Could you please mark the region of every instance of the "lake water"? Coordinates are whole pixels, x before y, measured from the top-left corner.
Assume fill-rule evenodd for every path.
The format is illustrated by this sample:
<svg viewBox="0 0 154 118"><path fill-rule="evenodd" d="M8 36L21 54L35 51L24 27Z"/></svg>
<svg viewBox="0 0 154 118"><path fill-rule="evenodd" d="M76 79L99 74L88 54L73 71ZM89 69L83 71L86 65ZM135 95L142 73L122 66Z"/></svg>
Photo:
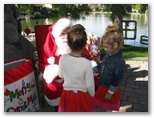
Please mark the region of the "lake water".
<svg viewBox="0 0 154 118"><path fill-rule="evenodd" d="M79 23L83 25L85 27L87 34L92 33L99 37L102 37L105 31L106 26L112 24L112 22L110 18L110 14L108 13L90 13L92 14L83 17L77 20L72 20L73 25ZM140 44L140 37L141 35L145 35L148 36L148 14L140 14L135 13L128 15L129 16L123 18L123 20L136 20L137 24L137 35L135 40L125 40L124 43L129 45L141 47L148 47L148 45L146 45ZM34 29L35 24L36 26L36 22L37 20L39 25L44 25L48 23L49 24L53 24L56 20L57 22L57 18L48 18L48 20L44 19L28 20L21 20L23 31L26 26L26 24L27 24L29 28L33 31Z"/></svg>

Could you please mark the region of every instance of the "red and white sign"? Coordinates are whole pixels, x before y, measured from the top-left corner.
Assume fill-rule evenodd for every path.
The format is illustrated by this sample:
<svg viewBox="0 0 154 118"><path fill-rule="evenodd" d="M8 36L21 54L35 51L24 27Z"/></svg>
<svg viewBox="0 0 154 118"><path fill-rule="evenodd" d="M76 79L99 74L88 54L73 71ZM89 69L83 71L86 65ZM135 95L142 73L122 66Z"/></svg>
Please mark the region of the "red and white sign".
<svg viewBox="0 0 154 118"><path fill-rule="evenodd" d="M37 91L37 88L34 73L33 67L32 60L24 59L20 59L18 60L17 60L10 62L4 64L4 112L32 112L36 111L40 108L39 103Z"/></svg>

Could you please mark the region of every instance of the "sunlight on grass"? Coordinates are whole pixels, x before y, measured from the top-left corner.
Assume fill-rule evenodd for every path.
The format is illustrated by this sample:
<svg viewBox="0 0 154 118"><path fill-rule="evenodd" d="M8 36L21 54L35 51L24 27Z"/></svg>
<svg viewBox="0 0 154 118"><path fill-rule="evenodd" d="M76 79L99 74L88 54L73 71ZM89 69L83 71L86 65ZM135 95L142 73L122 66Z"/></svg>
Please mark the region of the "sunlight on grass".
<svg viewBox="0 0 154 118"><path fill-rule="evenodd" d="M122 51L126 61L128 60L141 61L148 61L148 48L141 47L137 47L126 45L124 45L122 49ZM102 55L106 54L105 53L105 51L102 46L100 49Z"/></svg>

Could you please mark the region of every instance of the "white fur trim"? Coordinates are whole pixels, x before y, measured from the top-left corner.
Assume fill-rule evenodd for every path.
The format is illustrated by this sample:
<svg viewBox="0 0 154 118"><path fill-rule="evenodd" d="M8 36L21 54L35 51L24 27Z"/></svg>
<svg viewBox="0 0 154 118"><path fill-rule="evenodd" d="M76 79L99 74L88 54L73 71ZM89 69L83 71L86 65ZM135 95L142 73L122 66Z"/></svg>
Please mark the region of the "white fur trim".
<svg viewBox="0 0 154 118"><path fill-rule="evenodd" d="M92 67L98 66L97 65L97 63L93 60L91 61Z"/></svg>
<svg viewBox="0 0 154 118"><path fill-rule="evenodd" d="M55 58L53 57L49 57L47 60L49 64L54 64L55 60Z"/></svg>
<svg viewBox="0 0 154 118"><path fill-rule="evenodd" d="M52 100L47 98L47 96L45 96L45 99L50 106L58 106L60 101L60 97L56 98L57 99L52 99Z"/></svg>
<svg viewBox="0 0 154 118"><path fill-rule="evenodd" d="M52 33L54 37L59 37L61 33L64 29L68 27L72 27L72 24L70 20L65 18L60 18L62 19L59 19L53 27Z"/></svg>
<svg viewBox="0 0 154 118"><path fill-rule="evenodd" d="M55 54L57 56L61 54L66 54L70 53L70 49L67 43L64 43L61 41L58 39L55 40L58 41L59 40L59 42L57 42L57 44L58 47Z"/></svg>
<svg viewBox="0 0 154 118"><path fill-rule="evenodd" d="M59 65L55 64L51 65L48 65L45 69L43 75L43 77L48 84L52 82L54 78L58 75L58 71Z"/></svg>

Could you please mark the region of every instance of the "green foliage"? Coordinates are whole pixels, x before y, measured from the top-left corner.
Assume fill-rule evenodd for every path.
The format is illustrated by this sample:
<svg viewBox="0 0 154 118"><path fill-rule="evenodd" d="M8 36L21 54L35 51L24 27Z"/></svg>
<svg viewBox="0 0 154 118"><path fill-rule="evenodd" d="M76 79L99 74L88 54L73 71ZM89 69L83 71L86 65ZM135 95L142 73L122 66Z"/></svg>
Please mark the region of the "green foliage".
<svg viewBox="0 0 154 118"><path fill-rule="evenodd" d="M88 4L53 4L53 11L57 11L59 16L65 17L69 16L74 19L79 19L81 15L86 14L88 14L91 10Z"/></svg>
<svg viewBox="0 0 154 118"><path fill-rule="evenodd" d="M127 15L127 13L131 12L132 8L132 4L121 4L121 11L123 16ZM111 12L112 10L112 4L105 4L103 8L103 11Z"/></svg>
<svg viewBox="0 0 154 118"><path fill-rule="evenodd" d="M121 7L122 15L125 16L129 13L132 12L132 8L136 9L137 10L141 13L145 13L146 9L147 11L148 4L133 4L135 5L131 4L121 4ZM110 12L112 11L112 4L104 4L103 7L103 11L107 11Z"/></svg>
<svg viewBox="0 0 154 118"><path fill-rule="evenodd" d="M135 9L139 11L139 13L145 13L146 9L147 11L148 4L136 4L134 7Z"/></svg>
<svg viewBox="0 0 154 118"><path fill-rule="evenodd" d="M100 46L100 51L101 55L105 55L106 52L105 51L103 46Z"/></svg>
<svg viewBox="0 0 154 118"><path fill-rule="evenodd" d="M33 11L34 5L32 4L16 4L16 8L17 7L19 11L24 13L29 14Z"/></svg>
<svg viewBox="0 0 154 118"><path fill-rule="evenodd" d="M122 15L125 16L132 11L132 4L124 4L120 5L123 7L121 7L122 9L121 12L122 10Z"/></svg>
<svg viewBox="0 0 154 118"><path fill-rule="evenodd" d="M112 8L112 4L105 4L104 3L103 8L104 13L106 11L107 12L111 12Z"/></svg>
<svg viewBox="0 0 154 118"><path fill-rule="evenodd" d="M38 12L34 12L33 14L33 18L37 19L41 18L45 18L45 17L42 13Z"/></svg>

